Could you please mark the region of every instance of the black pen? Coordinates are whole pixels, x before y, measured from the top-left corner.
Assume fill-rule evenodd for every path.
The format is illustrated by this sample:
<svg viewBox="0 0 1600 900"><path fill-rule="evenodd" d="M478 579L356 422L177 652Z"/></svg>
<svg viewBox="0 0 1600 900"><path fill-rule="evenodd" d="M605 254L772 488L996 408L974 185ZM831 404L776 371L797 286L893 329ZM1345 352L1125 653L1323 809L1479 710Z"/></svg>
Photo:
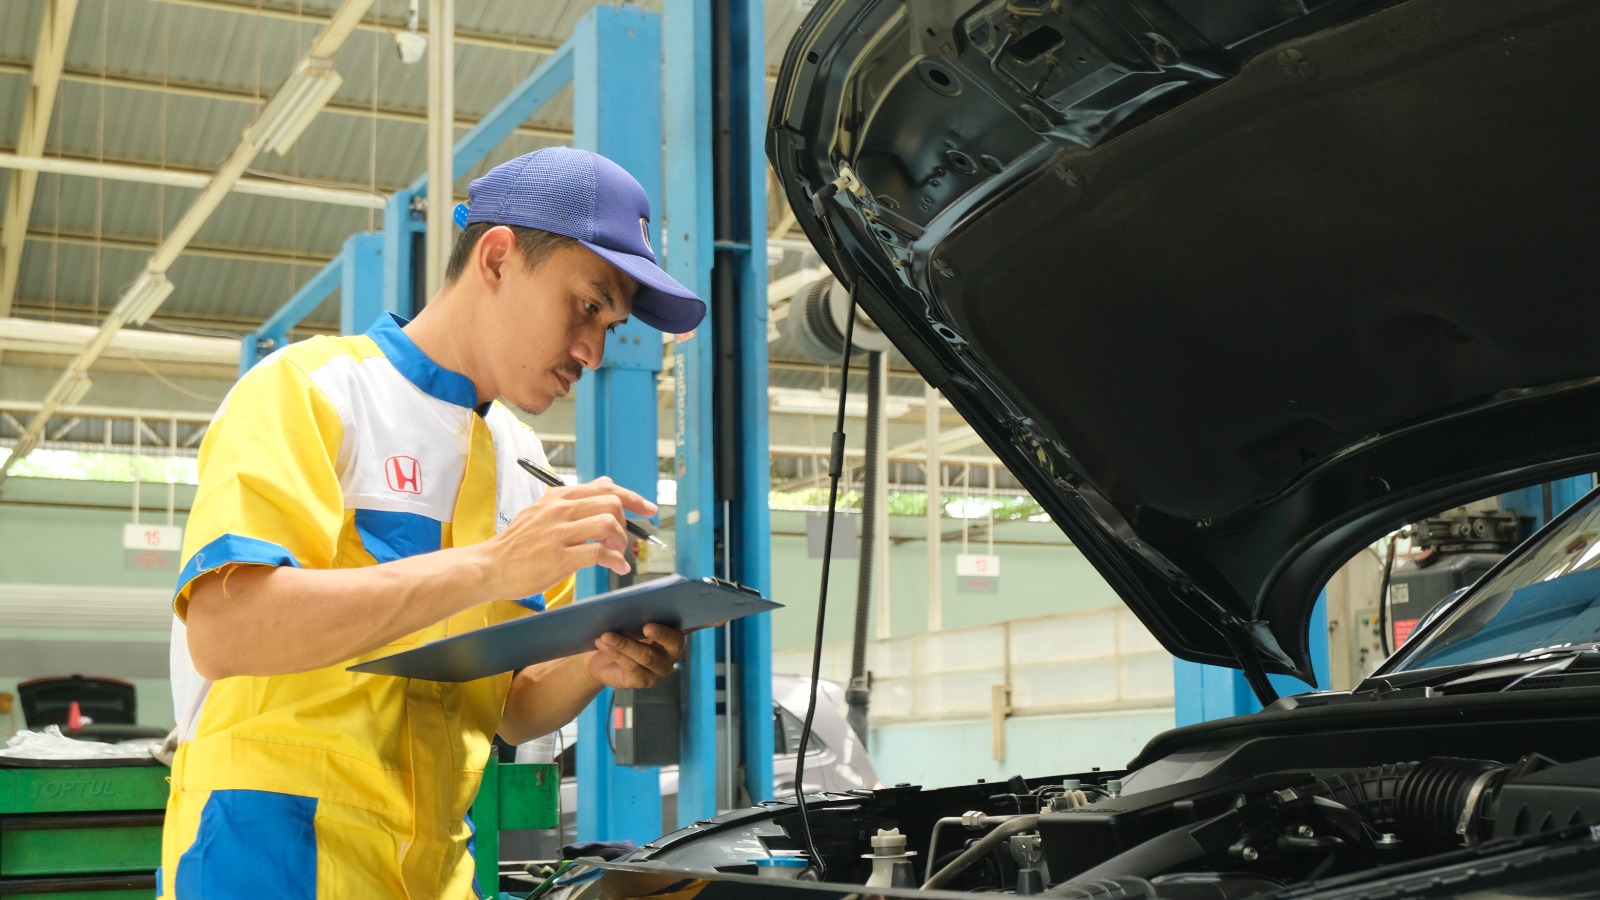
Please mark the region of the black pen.
<svg viewBox="0 0 1600 900"><path fill-rule="evenodd" d="M560 477L527 458L519 458L518 463L522 468L549 487L565 486L564 482ZM633 521L625 518L625 524L629 533L651 544L664 548L669 546L656 535L650 533L640 525Z"/></svg>

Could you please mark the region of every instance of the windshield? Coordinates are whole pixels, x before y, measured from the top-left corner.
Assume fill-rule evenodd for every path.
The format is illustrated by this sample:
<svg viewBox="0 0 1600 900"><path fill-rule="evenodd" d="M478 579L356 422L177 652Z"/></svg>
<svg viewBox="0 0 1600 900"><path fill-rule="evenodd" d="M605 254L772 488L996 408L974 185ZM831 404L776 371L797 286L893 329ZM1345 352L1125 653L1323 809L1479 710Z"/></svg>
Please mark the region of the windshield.
<svg viewBox="0 0 1600 900"><path fill-rule="evenodd" d="M1394 672L1466 664L1570 644L1600 642L1600 491L1587 496L1573 512L1523 546L1505 567L1496 571L1406 651Z"/></svg>

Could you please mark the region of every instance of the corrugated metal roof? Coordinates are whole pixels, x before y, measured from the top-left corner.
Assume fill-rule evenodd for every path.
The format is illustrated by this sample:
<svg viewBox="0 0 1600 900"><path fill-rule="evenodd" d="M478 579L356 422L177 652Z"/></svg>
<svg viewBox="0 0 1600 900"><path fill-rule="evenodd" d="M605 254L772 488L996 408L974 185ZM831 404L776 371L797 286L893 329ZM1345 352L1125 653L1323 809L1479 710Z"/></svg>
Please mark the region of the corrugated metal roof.
<svg viewBox="0 0 1600 900"><path fill-rule="evenodd" d="M45 7L45 0L6 0L0 22L0 53L11 58L31 58L36 51L36 43Z"/></svg>
<svg viewBox="0 0 1600 900"><path fill-rule="evenodd" d="M13 75L0 75L0 143L13 147L17 141L28 91L28 82L26 78Z"/></svg>
<svg viewBox="0 0 1600 900"><path fill-rule="evenodd" d="M111 247L99 247L57 242L30 242L22 258L18 292L20 302L80 309L94 308L98 297L98 308L103 312L114 302L118 293L137 276L148 253Z"/></svg>
<svg viewBox="0 0 1600 900"><path fill-rule="evenodd" d="M297 61L341 0L259 0L267 14L256 15L256 0L80 0L46 155L133 162L203 172L212 170L230 153L261 104ZM195 190L45 174L39 178L18 293L29 314L103 311L135 276L151 250L198 194ZM405 0L378 0L367 20L387 23L383 32L364 28L352 34L334 60L344 81L334 101L343 108L319 115L286 157L263 153L251 173L386 192L411 181L425 169L426 65L404 65L393 51L392 29L406 17ZM355 233L381 226L381 214L355 208L234 194L222 203L169 274L177 287L162 313L250 323L270 315ZM478 119L547 57L529 45L549 47L568 37L596 0L457 0L457 31L478 37L456 43L457 115L467 121ZM0 0L0 60L25 63L32 59L45 0ZM767 66L776 69L786 44L811 4L802 0L766 0ZM0 146L15 147L29 77L0 71ZM508 158L561 141L560 136L513 135L455 186L463 194L467 181ZM531 126L571 132L572 92L568 86L530 119ZM772 370L772 384L813 390L837 382L837 373L781 367ZM774 360L808 361L786 336L769 345ZM919 394L919 379L894 377L892 393ZM338 305L332 301L312 315L311 322L336 322ZM227 259L204 251L205 247L226 247ZM284 17L295 8L304 11L300 22ZM507 46L483 46L485 34ZM660 12L662 1L638 4Z"/></svg>
<svg viewBox="0 0 1600 900"><path fill-rule="evenodd" d="M291 264L224 260L188 255L179 258L168 275L181 289L175 291L162 310L178 313L207 313L230 317L252 318L262 308L275 309L291 296L323 266L319 263ZM337 304L326 309L321 321L338 321Z"/></svg>

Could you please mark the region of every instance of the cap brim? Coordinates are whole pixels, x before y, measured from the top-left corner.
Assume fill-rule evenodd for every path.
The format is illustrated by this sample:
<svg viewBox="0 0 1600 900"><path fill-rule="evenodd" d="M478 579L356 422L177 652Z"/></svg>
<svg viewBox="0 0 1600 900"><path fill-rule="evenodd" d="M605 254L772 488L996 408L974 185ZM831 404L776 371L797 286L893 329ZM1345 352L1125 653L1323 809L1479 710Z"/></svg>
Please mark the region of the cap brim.
<svg viewBox="0 0 1600 900"><path fill-rule="evenodd" d="M639 283L639 288L634 297L632 315L648 325L666 333L681 334L692 330L705 318L706 304L692 292L674 279L647 258L612 250L582 241L586 247L614 265Z"/></svg>

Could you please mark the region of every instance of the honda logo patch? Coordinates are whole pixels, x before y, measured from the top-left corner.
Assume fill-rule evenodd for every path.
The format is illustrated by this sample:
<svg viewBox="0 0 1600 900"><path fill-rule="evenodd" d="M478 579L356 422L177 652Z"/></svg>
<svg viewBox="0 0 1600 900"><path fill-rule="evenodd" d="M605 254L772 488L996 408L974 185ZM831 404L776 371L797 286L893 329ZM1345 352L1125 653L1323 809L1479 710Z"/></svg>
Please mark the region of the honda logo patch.
<svg viewBox="0 0 1600 900"><path fill-rule="evenodd" d="M421 493L419 462L415 458L408 456L391 456L384 464L389 488L393 491L417 494Z"/></svg>

